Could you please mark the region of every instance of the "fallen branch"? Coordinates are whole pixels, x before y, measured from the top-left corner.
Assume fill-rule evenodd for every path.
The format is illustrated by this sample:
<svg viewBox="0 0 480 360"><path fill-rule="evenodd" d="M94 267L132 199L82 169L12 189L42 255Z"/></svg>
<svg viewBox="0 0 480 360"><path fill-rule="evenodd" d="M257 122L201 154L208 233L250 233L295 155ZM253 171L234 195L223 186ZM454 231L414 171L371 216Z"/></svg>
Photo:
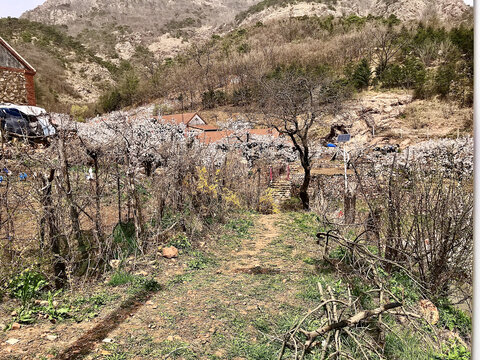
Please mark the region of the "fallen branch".
<svg viewBox="0 0 480 360"><path fill-rule="evenodd" d="M321 336L330 331L335 330L339 330L346 327L352 327L362 321L371 317L379 315L388 310L396 308L402 306L402 304L397 302L393 302L381 306L373 310L369 310L363 311L347 319L334 323L327 325L310 332L304 330L300 330L307 338L305 344L305 348L308 350L317 337Z"/></svg>

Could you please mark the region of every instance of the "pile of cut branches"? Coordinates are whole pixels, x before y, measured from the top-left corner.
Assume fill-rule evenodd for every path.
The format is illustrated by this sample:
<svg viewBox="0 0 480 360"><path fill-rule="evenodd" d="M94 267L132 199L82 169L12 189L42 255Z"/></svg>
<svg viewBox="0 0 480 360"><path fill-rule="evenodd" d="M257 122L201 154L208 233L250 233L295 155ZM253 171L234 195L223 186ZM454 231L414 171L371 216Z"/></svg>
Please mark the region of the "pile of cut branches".
<svg viewBox="0 0 480 360"><path fill-rule="evenodd" d="M353 240L349 240L334 231L317 234L319 245L323 242L324 258L325 262L347 277L359 276L373 287L366 292L376 295L370 309L363 306L359 296L354 297L349 283L341 294L330 286L317 283L321 303L307 313L285 333L275 339L283 343L277 360L284 359L288 348L295 359L304 359L307 354L314 352L318 359L386 359L384 352L384 340L387 333L394 334L402 344L404 341L391 324L397 322L412 329L432 348L439 348L440 344L435 340L436 330L419 312L417 304L405 300L392 292L381 269L387 262L416 281L407 269L398 264L375 255L361 240L363 233ZM329 248L333 241L344 250L342 259L329 258ZM316 328L310 329L313 324L317 324ZM348 264L342 268L339 263Z"/></svg>

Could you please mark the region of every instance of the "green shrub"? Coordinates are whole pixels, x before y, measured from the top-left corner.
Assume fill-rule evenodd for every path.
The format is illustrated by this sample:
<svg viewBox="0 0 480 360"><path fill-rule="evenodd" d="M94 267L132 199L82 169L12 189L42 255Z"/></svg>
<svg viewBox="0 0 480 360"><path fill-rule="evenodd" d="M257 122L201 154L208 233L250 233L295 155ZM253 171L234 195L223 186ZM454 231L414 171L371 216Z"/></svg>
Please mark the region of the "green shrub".
<svg viewBox="0 0 480 360"><path fill-rule="evenodd" d="M449 300L445 299L441 299L438 304L439 318L439 325L449 329L450 330L458 330L462 336L471 336L472 326L472 320L466 313L459 309L453 306Z"/></svg>
<svg viewBox="0 0 480 360"><path fill-rule="evenodd" d="M471 354L465 346L461 344L454 340L450 340L448 344L442 346L442 353L438 354L434 354L433 358L436 360L471 360Z"/></svg>
<svg viewBox="0 0 480 360"><path fill-rule="evenodd" d="M364 89L369 87L371 75L370 65L367 59L363 58L361 61L355 68L352 74L352 76L351 80L356 89Z"/></svg>
<svg viewBox="0 0 480 360"><path fill-rule="evenodd" d="M204 108L209 109L216 107L214 106L218 106L225 105L227 102L227 96L225 92L221 90L211 90L203 93L202 94L202 104Z"/></svg>
<svg viewBox="0 0 480 360"><path fill-rule="evenodd" d="M251 88L243 87L242 88L234 90L232 96L232 102L234 106L242 106L250 104L252 100L252 91L249 89Z"/></svg>
<svg viewBox="0 0 480 360"><path fill-rule="evenodd" d="M237 48L238 53L243 54L248 53L250 50L250 45L247 43L241 43Z"/></svg>
<svg viewBox="0 0 480 360"><path fill-rule="evenodd" d="M72 105L71 107L70 114L74 119L75 121L80 122L85 122L85 118L86 114L88 111L88 106L84 105L83 106L77 105Z"/></svg>
<svg viewBox="0 0 480 360"><path fill-rule="evenodd" d="M43 275L31 269L26 269L20 273L10 280L8 287L10 294L13 297L21 300L23 308L43 289L49 284Z"/></svg>
<svg viewBox="0 0 480 360"><path fill-rule="evenodd" d="M115 88L100 96L99 101L100 108L101 108L103 112L110 112L115 111L120 109L122 105L122 96L119 91L119 90Z"/></svg>
<svg viewBox="0 0 480 360"><path fill-rule="evenodd" d="M143 288L147 291L151 292L155 292L161 290L163 286L154 279L148 279L143 281Z"/></svg>
<svg viewBox="0 0 480 360"><path fill-rule="evenodd" d="M381 82L383 87L391 88L394 87L401 87L401 85L403 81L403 77L402 70L399 64L393 64L389 66L380 74L379 78Z"/></svg>
<svg viewBox="0 0 480 360"><path fill-rule="evenodd" d="M210 261L203 253L199 251L196 251L192 253L193 257L192 259L188 261L187 265L189 269L194 270L198 270L206 268L208 264Z"/></svg>
<svg viewBox="0 0 480 360"><path fill-rule="evenodd" d="M452 82L456 77L455 68L454 64L450 63L446 63L441 65L437 70L435 76L435 93L439 94L442 98L446 98L450 91L450 86Z"/></svg>
<svg viewBox="0 0 480 360"><path fill-rule="evenodd" d="M185 234L179 234L169 241L168 245L171 246L173 246L179 249L190 249L192 245L188 238Z"/></svg>
<svg viewBox="0 0 480 360"><path fill-rule="evenodd" d="M424 66L418 59L411 58L407 58L401 63L396 63L388 65L386 69L378 76L378 79L381 83L382 87L389 88L399 87L406 88L413 88L421 86L425 81L426 72Z"/></svg>
<svg viewBox="0 0 480 360"><path fill-rule="evenodd" d="M296 197L292 197L282 202L281 207L282 210L285 211L301 211L303 208L302 203L300 198Z"/></svg>
<svg viewBox="0 0 480 360"><path fill-rule="evenodd" d="M136 277L132 274L125 271L116 271L112 276L108 283L109 286L113 286L114 287L133 283L136 281Z"/></svg>
<svg viewBox="0 0 480 360"><path fill-rule="evenodd" d="M123 257L135 251L137 247L135 227L134 222L130 221L125 223L118 223L113 230L113 235L114 243L118 245L120 252L114 255L118 258Z"/></svg>

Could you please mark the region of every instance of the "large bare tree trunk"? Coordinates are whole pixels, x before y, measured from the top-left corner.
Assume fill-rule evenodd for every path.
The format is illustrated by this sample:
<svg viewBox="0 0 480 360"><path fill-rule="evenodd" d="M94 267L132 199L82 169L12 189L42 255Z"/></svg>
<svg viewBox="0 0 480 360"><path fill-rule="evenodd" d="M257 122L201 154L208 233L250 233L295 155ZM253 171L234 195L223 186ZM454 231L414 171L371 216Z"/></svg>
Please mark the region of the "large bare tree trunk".
<svg viewBox="0 0 480 360"><path fill-rule="evenodd" d="M309 210L310 206L309 201L309 197L308 190L311 179L311 170L309 165L305 166L304 167L304 179L302 184L300 188L300 192L299 195L302 202L303 209L305 210Z"/></svg>
<svg viewBox="0 0 480 360"><path fill-rule="evenodd" d="M69 205L70 218L72 226L73 237L77 239L79 247L82 248L84 245L81 234L80 229L79 214L74 203L73 198L70 179L69 172L69 165L68 160L66 155L65 144L64 138L62 133L61 138L59 145L59 150L62 167L61 167L67 201Z"/></svg>
<svg viewBox="0 0 480 360"><path fill-rule="evenodd" d="M54 209L51 195L52 189L52 185L54 178L55 170L51 168L49 177L45 177L42 179L43 183L42 206L44 211L44 216L42 220L48 228L48 235L52 252L54 256L53 269L55 277L55 287L58 289L64 287L67 281L66 270L66 266L61 249L61 236L56 225Z"/></svg>

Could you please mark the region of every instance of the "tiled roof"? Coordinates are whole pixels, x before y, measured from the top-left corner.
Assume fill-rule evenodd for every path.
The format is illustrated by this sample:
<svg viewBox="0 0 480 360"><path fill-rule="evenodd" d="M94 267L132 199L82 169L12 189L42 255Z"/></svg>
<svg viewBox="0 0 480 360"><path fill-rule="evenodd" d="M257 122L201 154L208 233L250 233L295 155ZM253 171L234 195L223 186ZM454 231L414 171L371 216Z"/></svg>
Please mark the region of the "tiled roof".
<svg viewBox="0 0 480 360"><path fill-rule="evenodd" d="M178 125L182 123L186 125L194 118L197 113L182 113L184 114L180 114L162 115L160 118L161 120L174 123Z"/></svg>
<svg viewBox="0 0 480 360"><path fill-rule="evenodd" d="M226 139L234 133L233 131L229 130L224 130L222 131L212 131L204 132L198 135L197 134L197 139L201 142L205 144L210 144Z"/></svg>

